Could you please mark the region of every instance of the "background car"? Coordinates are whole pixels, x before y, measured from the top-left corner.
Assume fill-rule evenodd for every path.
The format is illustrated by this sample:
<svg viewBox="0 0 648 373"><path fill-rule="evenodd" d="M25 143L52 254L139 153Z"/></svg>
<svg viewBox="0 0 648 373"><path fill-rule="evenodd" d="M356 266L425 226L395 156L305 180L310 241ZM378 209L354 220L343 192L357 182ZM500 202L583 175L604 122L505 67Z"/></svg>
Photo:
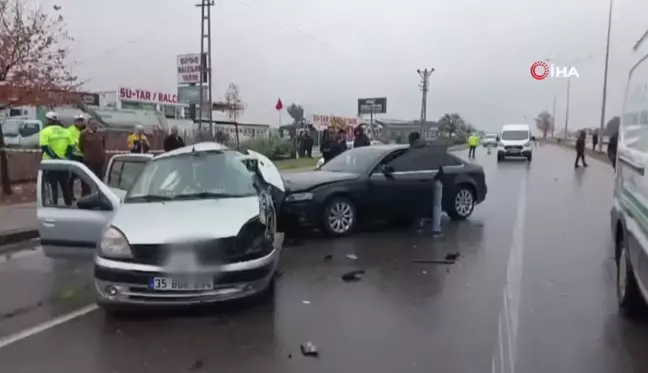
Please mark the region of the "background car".
<svg viewBox="0 0 648 373"><path fill-rule="evenodd" d="M483 147L496 147L498 142L497 139L497 135L495 134L486 134L481 140Z"/></svg>
<svg viewBox="0 0 648 373"><path fill-rule="evenodd" d="M444 168L443 209L452 219L460 220L468 218L473 212L474 206L485 199L487 189L482 166L466 162L439 146L428 146L413 150L405 145L378 145L347 150L324 165L319 170L284 175L286 195L279 218L293 221L303 226L316 226L330 235L338 236L351 233L360 220L382 218L398 221L407 221L430 214L432 209L433 180L440 166Z"/></svg>
<svg viewBox="0 0 648 373"><path fill-rule="evenodd" d="M284 185L278 170L270 160L255 152L245 155L216 143L200 143L155 156L130 154L113 157L109 165L104 183L81 163L64 160L42 161L38 176L37 213L41 243L47 256L56 259L94 259L95 290L99 305L110 311L116 306L149 304L162 305L205 303L255 295L271 288L281 250L282 234L277 232L276 201L284 200ZM47 177L53 173L73 173L90 186L92 193L79 199L74 206L66 207L53 200Z"/></svg>

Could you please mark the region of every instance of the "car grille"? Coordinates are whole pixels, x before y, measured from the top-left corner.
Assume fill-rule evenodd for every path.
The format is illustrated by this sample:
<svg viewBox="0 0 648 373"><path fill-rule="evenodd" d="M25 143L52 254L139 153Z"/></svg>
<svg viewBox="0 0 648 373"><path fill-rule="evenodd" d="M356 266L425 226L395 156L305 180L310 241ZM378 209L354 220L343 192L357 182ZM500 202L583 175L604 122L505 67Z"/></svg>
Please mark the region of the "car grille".
<svg viewBox="0 0 648 373"><path fill-rule="evenodd" d="M505 150L522 150L523 148L522 146L518 145L516 146L504 146Z"/></svg>
<svg viewBox="0 0 648 373"><path fill-rule="evenodd" d="M233 253L232 250L234 246L234 238L224 238L175 245L157 244L132 245L133 261L141 264L160 265L164 264L171 251L180 250L189 250L195 253L197 262L201 264L208 264L229 263Z"/></svg>

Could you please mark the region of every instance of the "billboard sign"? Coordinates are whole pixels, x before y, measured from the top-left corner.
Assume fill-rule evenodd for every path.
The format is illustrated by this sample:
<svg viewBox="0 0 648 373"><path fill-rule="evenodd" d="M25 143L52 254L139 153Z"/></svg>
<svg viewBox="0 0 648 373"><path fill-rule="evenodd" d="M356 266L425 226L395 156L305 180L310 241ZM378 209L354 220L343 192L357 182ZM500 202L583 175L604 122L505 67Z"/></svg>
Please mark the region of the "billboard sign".
<svg viewBox="0 0 648 373"><path fill-rule="evenodd" d="M383 98L364 98L358 99L358 115L367 114L386 114L387 102L386 98L382 97Z"/></svg>
<svg viewBox="0 0 648 373"><path fill-rule="evenodd" d="M196 85L192 86L178 86L178 101L183 104L200 104L200 86ZM209 96L209 87L203 85L203 102L208 102Z"/></svg>
<svg viewBox="0 0 648 373"><path fill-rule="evenodd" d="M338 127L356 127L359 123L358 117L345 117L341 116L325 115L313 114L312 122L314 127L319 130L327 128L331 126Z"/></svg>
<svg viewBox="0 0 648 373"><path fill-rule="evenodd" d="M203 84L207 82L207 74L200 66L207 66L206 54L201 55L199 52L198 54L186 54L177 56L177 71L178 83L179 85L190 84L199 84L202 80Z"/></svg>
<svg viewBox="0 0 648 373"><path fill-rule="evenodd" d="M117 89L120 101L130 101L155 104L178 104L178 95L170 93L154 91L143 89L136 89L121 87Z"/></svg>

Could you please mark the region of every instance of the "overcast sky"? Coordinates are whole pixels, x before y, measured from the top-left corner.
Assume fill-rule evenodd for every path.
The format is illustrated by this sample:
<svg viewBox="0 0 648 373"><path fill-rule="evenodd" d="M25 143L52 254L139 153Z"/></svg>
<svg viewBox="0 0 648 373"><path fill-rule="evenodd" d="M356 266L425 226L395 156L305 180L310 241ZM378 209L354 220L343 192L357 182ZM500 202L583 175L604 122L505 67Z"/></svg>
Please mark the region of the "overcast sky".
<svg viewBox="0 0 648 373"><path fill-rule="evenodd" d="M533 80L528 71L535 60L551 58L569 66L569 61L590 55L595 57L574 65L581 76L571 84L570 129L599 126L609 0L216 0L212 18L214 84L213 95L222 97L229 83L237 83L248 108L240 121L276 124L279 119L274 107L279 96L286 105L295 102L302 105L308 114L355 115L358 97L388 97L386 118L417 119L421 113L418 68L434 67L428 98L428 119L436 120L445 112L457 112L478 128L496 130L503 124L530 121L543 109L551 111L555 94L557 127L562 128L565 119L566 79ZM176 88L176 55L200 52L200 9L193 6L198 0L39 0L43 6L61 5L68 22L68 30L75 38L71 58L76 63L75 72L88 81L87 90L114 90L118 86L174 92ZM637 57L632 52L632 46L648 27L648 2L641 0L615 0L608 93L608 118L619 113L628 70ZM288 114L283 113L283 122L288 122Z"/></svg>

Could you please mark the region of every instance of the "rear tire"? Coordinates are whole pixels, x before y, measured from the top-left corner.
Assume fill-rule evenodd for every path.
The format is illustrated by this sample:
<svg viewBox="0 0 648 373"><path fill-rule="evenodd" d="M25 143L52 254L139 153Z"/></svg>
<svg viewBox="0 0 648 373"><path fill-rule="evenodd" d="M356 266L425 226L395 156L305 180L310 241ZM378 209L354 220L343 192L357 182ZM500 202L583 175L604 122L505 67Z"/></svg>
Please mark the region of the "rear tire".
<svg viewBox="0 0 648 373"><path fill-rule="evenodd" d="M617 239L617 282L617 295L618 305L623 315L629 318L636 318L644 313L646 308L646 304L637 283L636 278L629 259L627 255L627 250L624 237L621 233Z"/></svg>
<svg viewBox="0 0 648 373"><path fill-rule="evenodd" d="M354 230L357 223L357 216L355 207L353 203L350 199L343 197L332 197L326 204L323 210L321 219L321 225L322 231L331 236L344 236L349 234Z"/></svg>
<svg viewBox="0 0 648 373"><path fill-rule="evenodd" d="M471 186L465 184L461 184L456 186L451 198L447 203L446 213L453 220L465 220L471 215L474 210L475 202L475 192Z"/></svg>

